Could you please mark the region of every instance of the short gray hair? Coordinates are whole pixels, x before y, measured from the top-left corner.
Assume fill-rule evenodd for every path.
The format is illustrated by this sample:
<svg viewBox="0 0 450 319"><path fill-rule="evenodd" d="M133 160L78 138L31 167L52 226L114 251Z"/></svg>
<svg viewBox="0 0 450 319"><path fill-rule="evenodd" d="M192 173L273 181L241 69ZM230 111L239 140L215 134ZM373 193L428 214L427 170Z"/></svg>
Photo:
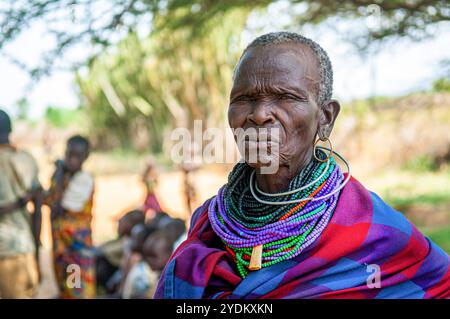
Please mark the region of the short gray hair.
<svg viewBox="0 0 450 319"><path fill-rule="evenodd" d="M314 41L299 34L291 32L271 32L258 37L251 42L245 49L240 58L236 68L238 67L243 57L248 50L252 48L287 43L293 43L305 45L311 49L315 54L318 60L320 78L316 94L317 94L317 103L320 105L331 99L333 87L333 74L332 65L327 53L319 44Z"/></svg>

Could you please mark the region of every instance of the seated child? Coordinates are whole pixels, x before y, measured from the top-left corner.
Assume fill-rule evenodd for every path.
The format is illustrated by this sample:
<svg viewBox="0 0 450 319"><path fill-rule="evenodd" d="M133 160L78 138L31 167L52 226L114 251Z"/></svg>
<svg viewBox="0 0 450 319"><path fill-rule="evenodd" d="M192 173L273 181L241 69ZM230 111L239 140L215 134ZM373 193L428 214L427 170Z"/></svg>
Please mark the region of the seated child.
<svg viewBox="0 0 450 319"><path fill-rule="evenodd" d="M161 231L157 231L149 236L146 240L143 246L143 260L138 263L132 270L128 281L126 287L130 287L130 291L135 291L135 296L139 298L153 298L160 275L171 255L173 251L173 242L168 233Z"/></svg>
<svg viewBox="0 0 450 319"><path fill-rule="evenodd" d="M129 245L125 250L126 259L122 269L121 283L120 284L119 293L123 299L140 298L148 298L147 292L149 291L146 283L153 275L149 268L143 262L143 247L146 240L149 236L157 230L157 229L148 225L136 225L133 229Z"/></svg>
<svg viewBox="0 0 450 319"><path fill-rule="evenodd" d="M139 246L132 247L136 250L140 250L141 254L130 269L124 284L122 298L152 298L156 288L161 272L168 261L173 251L174 244L185 231L186 228L184 222L180 219L172 219L169 217L160 220L157 229L153 227L140 247L141 242L136 242ZM139 237L144 239L144 236Z"/></svg>
<svg viewBox="0 0 450 319"><path fill-rule="evenodd" d="M144 224L145 215L142 210L132 210L120 218L118 222L118 238L107 242L99 247L97 248L96 267L97 289L100 291L104 291L109 294L113 293L114 288L114 284L107 285L108 283L116 271L118 271L123 262L125 245L130 238L133 227L139 224Z"/></svg>
<svg viewBox="0 0 450 319"><path fill-rule="evenodd" d="M186 238L187 237L186 228L185 222L181 219L175 218L177 219L172 219L168 224L161 227L161 230L166 233L169 237L169 238L173 243L173 248L174 252L175 250Z"/></svg>

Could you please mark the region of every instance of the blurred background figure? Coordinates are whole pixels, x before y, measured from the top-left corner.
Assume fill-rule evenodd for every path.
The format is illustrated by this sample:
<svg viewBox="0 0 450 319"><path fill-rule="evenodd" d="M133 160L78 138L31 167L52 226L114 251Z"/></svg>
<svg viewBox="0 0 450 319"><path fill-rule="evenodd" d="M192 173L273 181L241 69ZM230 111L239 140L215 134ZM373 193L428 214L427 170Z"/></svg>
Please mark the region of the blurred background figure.
<svg viewBox="0 0 450 319"><path fill-rule="evenodd" d="M142 182L144 183L146 192L145 199L143 207L147 219L154 217L156 213L161 211L161 208L156 196L155 191L156 186L158 179L157 173L155 165L155 162L153 158L149 158L146 162L145 170L142 176Z"/></svg>
<svg viewBox="0 0 450 319"><path fill-rule="evenodd" d="M137 225L143 225L145 221L145 213L141 210L132 210L121 217L118 221L117 238L109 241L99 246L97 250L96 261L96 278L97 290L99 294L112 294L114 291L114 275L120 268L123 262L124 256L124 251L130 238L132 229Z"/></svg>
<svg viewBox="0 0 450 319"><path fill-rule="evenodd" d="M10 118L4 111L0 110L0 298L33 298L38 287L39 277L38 260L41 217L41 186L38 179L38 170L37 163L31 155L24 151L18 149L11 145L9 137L12 130ZM34 202L32 216L26 206L28 202Z"/></svg>
<svg viewBox="0 0 450 319"><path fill-rule="evenodd" d="M152 298L154 294L161 273L168 261L174 249L174 244L182 236L186 229L183 221L179 219L173 219L169 217L161 221L153 221L148 224L146 230L137 230L140 234L137 243L133 250L135 255L130 264L126 277L124 277L124 282L122 294L122 298L128 299L133 298Z"/></svg>
<svg viewBox="0 0 450 319"><path fill-rule="evenodd" d="M132 210L119 219L118 238L107 243L97 248L97 272L98 298L104 298L143 299L152 298L161 272L174 250L175 243L181 240L186 231L185 221L170 217L166 212L160 212L150 219L144 220L144 212L137 210Z"/></svg>
<svg viewBox="0 0 450 319"><path fill-rule="evenodd" d="M48 162L51 162L52 160L54 145L52 144L51 133L51 129L47 123L46 123L44 127L44 130L42 138L42 143L44 152Z"/></svg>
<svg viewBox="0 0 450 319"><path fill-rule="evenodd" d="M52 178L51 185L46 196L46 203L51 207L51 224L53 243L53 256L56 279L60 292L59 298L95 298L95 269L91 226L94 189L94 178L87 172L83 170L83 164L89 155L90 148L89 141L84 137L77 135L69 139L66 146L65 159L56 161L56 168Z"/></svg>
<svg viewBox="0 0 450 319"><path fill-rule="evenodd" d="M201 162L200 160L201 156L200 147L195 143L190 143L185 151L186 153L183 162L179 165L182 172L182 180L183 185L182 187L184 195L184 199L188 212L188 218L193 212L193 204L198 200L197 195L196 189L193 182L193 173L198 170L201 166Z"/></svg>
<svg viewBox="0 0 450 319"><path fill-rule="evenodd" d="M183 187L185 203L189 213L192 214L193 210L193 206L192 204L196 199L197 196L194 184L192 182L192 178L191 176L193 171L195 171L198 167L195 166L190 164L184 164L180 166L183 174Z"/></svg>

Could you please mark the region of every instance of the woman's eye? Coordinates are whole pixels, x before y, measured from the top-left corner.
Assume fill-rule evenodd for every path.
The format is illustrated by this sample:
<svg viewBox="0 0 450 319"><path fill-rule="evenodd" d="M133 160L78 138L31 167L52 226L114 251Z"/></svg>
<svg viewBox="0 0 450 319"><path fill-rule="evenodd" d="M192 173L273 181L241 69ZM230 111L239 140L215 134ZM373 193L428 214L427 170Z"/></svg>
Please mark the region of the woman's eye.
<svg viewBox="0 0 450 319"><path fill-rule="evenodd" d="M252 102L256 100L256 99L250 96L241 96L237 98L233 101L236 102Z"/></svg>
<svg viewBox="0 0 450 319"><path fill-rule="evenodd" d="M279 95L278 98L280 100L299 100L299 98L295 96L288 94L282 94L284 95Z"/></svg>
<svg viewBox="0 0 450 319"><path fill-rule="evenodd" d="M305 97L301 96L297 96L289 94L282 94L284 95L280 95L278 99L280 100L297 102L301 102L303 103L308 102L308 99Z"/></svg>

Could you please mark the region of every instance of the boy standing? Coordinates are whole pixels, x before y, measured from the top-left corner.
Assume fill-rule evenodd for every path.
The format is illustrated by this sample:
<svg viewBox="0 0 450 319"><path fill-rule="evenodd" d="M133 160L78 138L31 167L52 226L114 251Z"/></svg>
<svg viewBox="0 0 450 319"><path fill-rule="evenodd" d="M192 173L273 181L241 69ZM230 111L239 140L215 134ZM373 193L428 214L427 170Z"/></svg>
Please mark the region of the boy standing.
<svg viewBox="0 0 450 319"><path fill-rule="evenodd" d="M56 168L47 197L47 203L51 208L51 213L53 244L53 252L55 272L61 298L95 298L95 269L91 225L94 188L94 178L88 173L82 170L82 166L89 155L90 146L88 140L81 136L77 135L70 138L67 143L66 152L64 161L57 161Z"/></svg>

